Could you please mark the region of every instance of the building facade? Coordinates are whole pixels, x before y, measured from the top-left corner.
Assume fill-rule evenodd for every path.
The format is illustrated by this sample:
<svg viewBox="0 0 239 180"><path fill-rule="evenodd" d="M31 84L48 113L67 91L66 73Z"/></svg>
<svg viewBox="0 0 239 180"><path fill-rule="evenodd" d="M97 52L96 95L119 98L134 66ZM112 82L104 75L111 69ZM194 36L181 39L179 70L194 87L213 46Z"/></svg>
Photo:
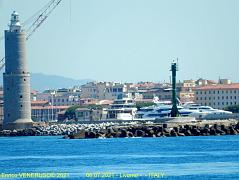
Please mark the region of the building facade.
<svg viewBox="0 0 239 180"><path fill-rule="evenodd" d="M76 116L76 120L79 121L94 121L103 120L101 119L105 120L106 118L107 112L103 109L97 110L86 108L77 108L75 112Z"/></svg>
<svg viewBox="0 0 239 180"><path fill-rule="evenodd" d="M67 106L80 105L80 92L78 91L74 91L71 89L60 89L56 90L47 90L41 93L37 93L35 97L36 100L44 101L48 101L51 105L56 106Z"/></svg>
<svg viewBox="0 0 239 180"><path fill-rule="evenodd" d="M239 103L239 83L236 83L232 84L221 84L208 86L198 87L194 89L195 93L195 102L202 105L209 106L213 107L214 108L222 109L230 105L238 105Z"/></svg>
<svg viewBox="0 0 239 180"><path fill-rule="evenodd" d="M127 85L119 83L113 82L90 82L86 84L81 86L81 93L80 97L84 99L86 98L90 98L102 100L106 99L109 100L114 100L118 98L122 98L127 92Z"/></svg>

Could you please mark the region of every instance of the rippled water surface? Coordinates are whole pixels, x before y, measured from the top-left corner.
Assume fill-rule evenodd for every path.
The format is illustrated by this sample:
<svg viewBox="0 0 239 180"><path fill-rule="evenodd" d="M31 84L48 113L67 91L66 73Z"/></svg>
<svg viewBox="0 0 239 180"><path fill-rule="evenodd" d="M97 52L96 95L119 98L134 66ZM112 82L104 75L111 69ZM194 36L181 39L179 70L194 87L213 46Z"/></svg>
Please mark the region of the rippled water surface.
<svg viewBox="0 0 239 180"><path fill-rule="evenodd" d="M0 174L38 173L65 173L63 178L58 179L144 179L212 179L216 180L221 179L239 179L239 136L212 136L208 137L193 137L159 138L137 138L97 139L67 140L60 137L4 137L0 138ZM19 179L31 179L30 177L26 178L16 178ZM153 177L148 175L155 173ZM57 179L57 177L53 177L50 179ZM135 177L129 177L130 175Z"/></svg>

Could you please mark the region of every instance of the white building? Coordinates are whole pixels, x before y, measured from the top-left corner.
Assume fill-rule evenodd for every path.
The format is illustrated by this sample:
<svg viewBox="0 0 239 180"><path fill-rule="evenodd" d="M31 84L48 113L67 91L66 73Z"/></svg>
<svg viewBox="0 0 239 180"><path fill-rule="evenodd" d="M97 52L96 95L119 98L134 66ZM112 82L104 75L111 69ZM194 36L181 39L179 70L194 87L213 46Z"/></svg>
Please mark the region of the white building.
<svg viewBox="0 0 239 180"><path fill-rule="evenodd" d="M127 91L127 86L123 84L114 82L91 82L81 86L81 98L93 98L101 100L105 99L109 100L113 100L124 96Z"/></svg>
<svg viewBox="0 0 239 180"><path fill-rule="evenodd" d="M55 106L66 106L79 105L80 103L80 93L79 91L75 91L71 89L60 89L56 90L47 90L42 93L37 93L36 96L36 100L47 101L52 105Z"/></svg>

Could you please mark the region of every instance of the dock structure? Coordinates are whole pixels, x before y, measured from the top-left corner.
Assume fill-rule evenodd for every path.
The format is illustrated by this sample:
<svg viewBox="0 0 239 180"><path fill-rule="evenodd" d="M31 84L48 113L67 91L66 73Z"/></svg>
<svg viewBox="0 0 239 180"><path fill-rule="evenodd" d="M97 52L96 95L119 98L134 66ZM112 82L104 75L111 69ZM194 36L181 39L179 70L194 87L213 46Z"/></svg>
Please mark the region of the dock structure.
<svg viewBox="0 0 239 180"><path fill-rule="evenodd" d="M26 54L26 34L20 23L18 13L14 11L11 15L11 21L8 30L5 30L5 72L3 75L4 97L4 112L3 129L23 129L28 128L32 126L31 112L30 91L30 73L28 72Z"/></svg>

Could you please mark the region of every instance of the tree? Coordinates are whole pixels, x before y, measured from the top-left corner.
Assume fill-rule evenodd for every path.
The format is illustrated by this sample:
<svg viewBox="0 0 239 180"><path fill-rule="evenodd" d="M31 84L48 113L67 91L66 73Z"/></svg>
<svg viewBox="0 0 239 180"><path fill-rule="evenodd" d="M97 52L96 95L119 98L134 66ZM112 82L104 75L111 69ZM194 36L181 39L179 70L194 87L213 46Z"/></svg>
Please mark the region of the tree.
<svg viewBox="0 0 239 180"><path fill-rule="evenodd" d="M101 110L104 108L100 105L92 104L90 104L85 107L92 110Z"/></svg>
<svg viewBox="0 0 239 180"><path fill-rule="evenodd" d="M239 105L231 105L226 107L225 106L224 110L229 111L233 113L239 113Z"/></svg>
<svg viewBox="0 0 239 180"><path fill-rule="evenodd" d="M155 105L157 105L153 102L136 102L136 107L138 110L143 107L147 107Z"/></svg>
<svg viewBox="0 0 239 180"><path fill-rule="evenodd" d="M76 109L82 107L79 105L75 105L70 107L66 110L65 115L68 119L75 119L75 111Z"/></svg>

